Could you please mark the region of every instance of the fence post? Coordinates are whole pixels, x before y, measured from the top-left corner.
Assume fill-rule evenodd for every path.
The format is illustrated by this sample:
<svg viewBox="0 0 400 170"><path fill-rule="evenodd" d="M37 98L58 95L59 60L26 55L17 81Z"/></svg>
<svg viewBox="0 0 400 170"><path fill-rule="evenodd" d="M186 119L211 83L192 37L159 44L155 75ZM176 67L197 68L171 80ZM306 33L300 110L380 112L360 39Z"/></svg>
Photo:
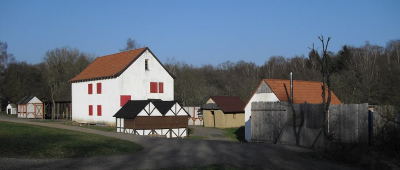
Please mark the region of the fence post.
<svg viewBox="0 0 400 170"><path fill-rule="evenodd" d="M373 139L373 113L370 109L368 112L368 137L369 137L368 139L369 145L372 145Z"/></svg>

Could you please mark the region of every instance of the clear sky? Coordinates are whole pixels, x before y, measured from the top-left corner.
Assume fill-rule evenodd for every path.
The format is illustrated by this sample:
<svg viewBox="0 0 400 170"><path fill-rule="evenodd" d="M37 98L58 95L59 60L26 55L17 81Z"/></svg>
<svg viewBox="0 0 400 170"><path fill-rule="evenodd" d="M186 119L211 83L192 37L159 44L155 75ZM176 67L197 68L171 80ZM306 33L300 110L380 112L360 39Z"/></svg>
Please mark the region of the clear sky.
<svg viewBox="0 0 400 170"><path fill-rule="evenodd" d="M215 65L229 60L235 62L242 60L262 65L270 56L281 55L288 58L298 55L307 55L312 44L316 42L316 47L321 47L317 36L322 34L326 37L331 36L329 50L336 52L345 44L356 46L364 45L367 40L372 44L385 46L388 41L400 38L400 0L346 0L330 1L326 0L304 1L266 1L204 0L188 0L184 1L166 0L153 1L93 0L0 0L0 41L8 43L8 52L13 54L18 61L25 61L33 64L41 62L46 51L59 47L68 46L99 56L116 53L125 46L126 41L129 37L150 48L157 57L163 62L170 58L198 66L205 64L211 64Z"/></svg>

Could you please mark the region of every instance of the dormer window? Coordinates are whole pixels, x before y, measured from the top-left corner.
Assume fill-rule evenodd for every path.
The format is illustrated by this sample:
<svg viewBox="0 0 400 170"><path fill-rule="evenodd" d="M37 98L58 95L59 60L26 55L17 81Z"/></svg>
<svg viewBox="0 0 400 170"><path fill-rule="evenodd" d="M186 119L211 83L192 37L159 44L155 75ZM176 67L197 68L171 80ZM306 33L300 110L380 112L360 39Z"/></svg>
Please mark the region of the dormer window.
<svg viewBox="0 0 400 170"><path fill-rule="evenodd" d="M145 59L145 70L149 70L148 64L148 60L150 59Z"/></svg>

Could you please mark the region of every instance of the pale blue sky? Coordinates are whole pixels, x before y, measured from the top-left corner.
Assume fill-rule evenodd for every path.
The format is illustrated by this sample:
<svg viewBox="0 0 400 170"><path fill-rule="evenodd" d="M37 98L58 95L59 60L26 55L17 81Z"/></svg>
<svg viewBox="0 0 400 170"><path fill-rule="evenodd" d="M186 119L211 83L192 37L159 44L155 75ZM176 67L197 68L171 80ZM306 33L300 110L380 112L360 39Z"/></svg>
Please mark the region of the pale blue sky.
<svg viewBox="0 0 400 170"><path fill-rule="evenodd" d="M336 52L345 44L356 46L363 45L367 40L372 44L384 46L389 40L400 39L400 1L396 0L369 1L363 0L329 1L325 0L305 1L239 1L227 0L177 1L173 0L153 1L55 0L0 0L0 41L8 43L8 52L14 54L17 60L34 64L40 62L47 51L59 47L66 46L75 47L82 51L100 56L116 53L125 46L126 39L130 37L136 40L141 44L149 47L163 63L169 58L200 66L204 64L218 64L229 60L235 62L242 60L260 65L273 55L281 55L288 58L298 55L307 55L312 44L316 42L316 48L321 46L317 38L318 35L331 36L329 50Z"/></svg>

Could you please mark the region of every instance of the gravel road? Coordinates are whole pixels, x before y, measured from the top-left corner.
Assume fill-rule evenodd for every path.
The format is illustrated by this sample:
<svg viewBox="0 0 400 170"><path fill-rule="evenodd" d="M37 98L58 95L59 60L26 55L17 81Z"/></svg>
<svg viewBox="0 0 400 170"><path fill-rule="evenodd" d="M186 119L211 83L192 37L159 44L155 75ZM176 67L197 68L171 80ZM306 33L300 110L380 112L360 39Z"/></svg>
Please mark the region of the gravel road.
<svg viewBox="0 0 400 170"><path fill-rule="evenodd" d="M20 119L0 116L0 122L4 121L44 126L55 128L67 129L113 137L134 142L144 147L143 150L134 154L124 155L104 156L85 158L57 159L30 159L0 158L0 169L101 169L153 169L183 167L203 166L213 164L225 164L254 169L339 169L351 169L353 168L334 163L312 155L313 151L308 149L294 146L253 143L242 143L226 141L208 140L170 139L156 137L138 136L113 132L106 132L85 128L53 123L45 123L24 119Z"/></svg>

